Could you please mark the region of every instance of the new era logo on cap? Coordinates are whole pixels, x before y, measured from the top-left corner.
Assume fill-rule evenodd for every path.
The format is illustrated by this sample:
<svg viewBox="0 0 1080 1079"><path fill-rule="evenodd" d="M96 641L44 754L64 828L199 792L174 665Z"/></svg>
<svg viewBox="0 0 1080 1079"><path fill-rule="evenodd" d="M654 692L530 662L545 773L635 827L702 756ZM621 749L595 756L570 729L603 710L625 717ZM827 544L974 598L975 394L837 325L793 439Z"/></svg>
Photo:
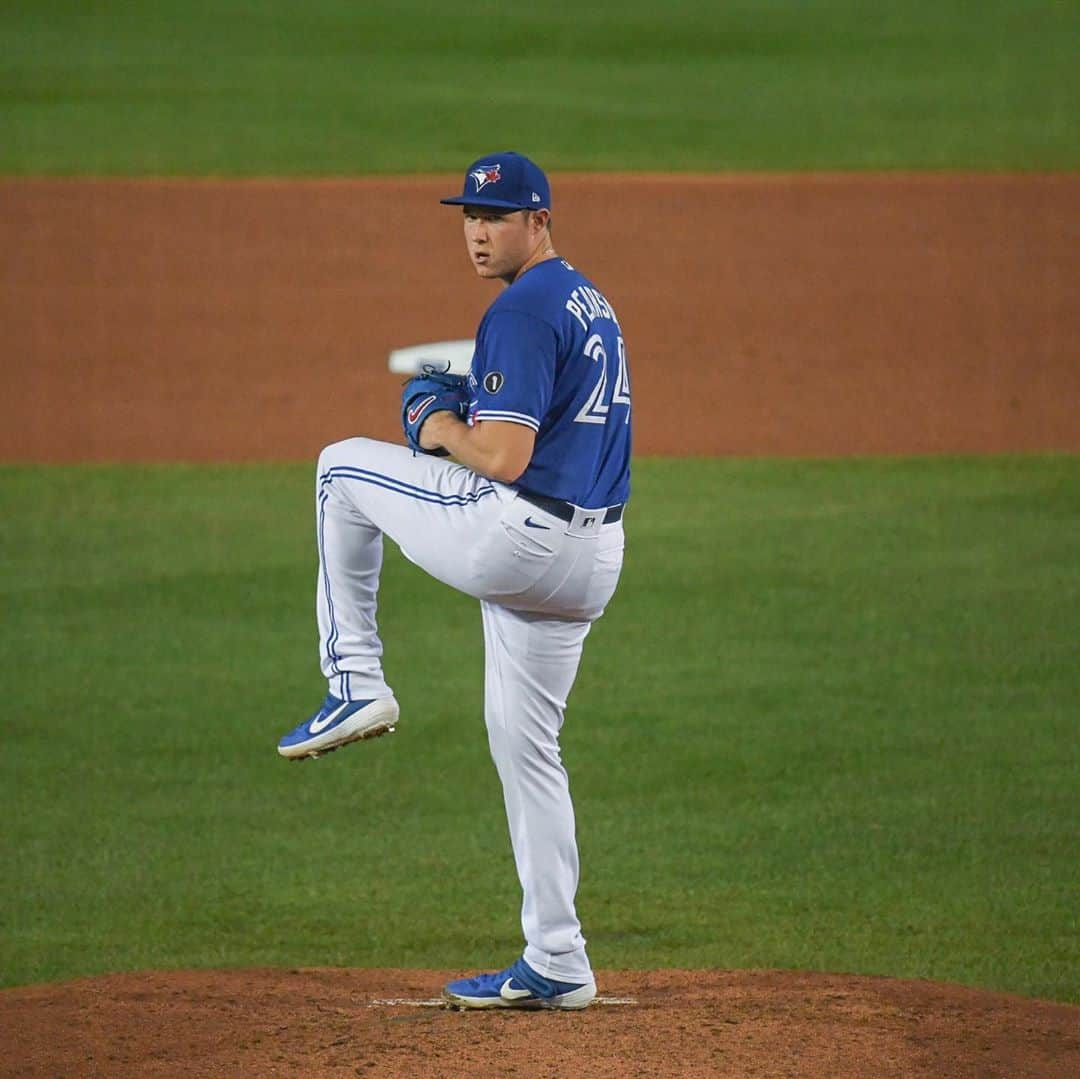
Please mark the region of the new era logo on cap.
<svg viewBox="0 0 1080 1079"><path fill-rule="evenodd" d="M506 210L529 209L550 209L551 204L549 183L543 171L530 159L516 152L507 151L488 155L475 161L466 171L462 195L441 199L443 204L488 206Z"/></svg>

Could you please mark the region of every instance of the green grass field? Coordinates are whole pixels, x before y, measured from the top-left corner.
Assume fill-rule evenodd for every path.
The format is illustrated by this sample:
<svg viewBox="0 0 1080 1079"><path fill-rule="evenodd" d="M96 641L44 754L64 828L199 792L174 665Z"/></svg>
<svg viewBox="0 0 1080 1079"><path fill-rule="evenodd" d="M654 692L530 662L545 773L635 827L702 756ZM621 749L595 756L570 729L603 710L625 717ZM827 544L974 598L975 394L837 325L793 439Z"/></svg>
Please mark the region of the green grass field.
<svg viewBox="0 0 1080 1079"><path fill-rule="evenodd" d="M578 810L583 867L580 907L597 967L784 967L928 977L1080 1002L1080 769L1077 706L1080 696L1080 457L823 462L639 461L623 585L590 639L563 738ZM423 966L462 970L505 961L519 946L517 887L481 717L482 646L478 610L390 552L380 607L388 673L404 709L397 734L305 765L280 761L274 744L323 694L315 657L309 466L0 468L0 649L7 747L0 761L0 976L5 986L117 969L300 964Z"/></svg>
<svg viewBox="0 0 1080 1079"><path fill-rule="evenodd" d="M304 5L283 2L199 4L184 0L138 5L109 0L78 6L62 0L3 6L0 60L0 174L337 174L457 171L483 149L522 148L551 168L672 170L969 168L1060 169L1080 166L1080 66L1074 60L1080 33L1080 4L1058 0L992 0L976 5L958 0L910 0L875 6L851 0L757 0L720 4L707 0L596 0L584 6L523 5L494 0L453 13L429 0L316 0Z"/></svg>
<svg viewBox="0 0 1080 1079"><path fill-rule="evenodd" d="M583 871L579 905L596 967L782 967L926 977L1080 1002L1080 457L816 462L638 461L624 585L590 640L563 737L578 812ZM322 698L314 628L310 466L0 468L0 658L8 745L0 761L0 986L132 968L264 965L428 966L462 971L506 962L519 948L517 885L481 716L482 641L477 610L389 551L381 611L387 670L405 713L397 735L301 766L279 760L274 742ZM556 11L493 0L455 15L430 2L217 3L41 0L0 9L0 175L324 175L456 171L482 150L515 146L554 169L1074 169L1080 166L1080 3L911 0L874 9L853 0L647 3L603 0Z"/></svg>

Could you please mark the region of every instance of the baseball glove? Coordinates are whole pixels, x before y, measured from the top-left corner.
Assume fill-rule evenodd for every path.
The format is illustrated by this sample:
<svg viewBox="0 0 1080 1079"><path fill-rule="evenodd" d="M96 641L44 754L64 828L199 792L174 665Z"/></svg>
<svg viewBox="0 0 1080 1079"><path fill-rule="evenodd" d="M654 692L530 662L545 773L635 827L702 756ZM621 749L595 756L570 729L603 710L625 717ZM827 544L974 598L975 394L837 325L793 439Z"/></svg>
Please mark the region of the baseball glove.
<svg viewBox="0 0 1080 1079"><path fill-rule="evenodd" d="M421 369L421 374L405 383L402 394L402 425L407 443L414 451L437 456L447 456L449 452L442 448L427 450L420 445L419 438L422 426L431 415L438 411L449 411L463 420L468 412L469 399L466 376L453 375L425 364Z"/></svg>

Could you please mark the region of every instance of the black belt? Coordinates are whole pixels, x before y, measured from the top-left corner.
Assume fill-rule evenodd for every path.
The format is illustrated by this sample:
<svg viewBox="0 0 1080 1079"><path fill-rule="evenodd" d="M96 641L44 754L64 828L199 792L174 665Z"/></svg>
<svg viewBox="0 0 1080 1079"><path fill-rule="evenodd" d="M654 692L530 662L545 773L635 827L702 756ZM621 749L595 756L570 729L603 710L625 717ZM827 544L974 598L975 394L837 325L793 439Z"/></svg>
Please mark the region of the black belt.
<svg viewBox="0 0 1080 1079"><path fill-rule="evenodd" d="M567 523L571 523L578 508L569 502L530 492L519 489L518 494L522 499ZM603 525L619 521L623 514L624 505L620 504L606 508L602 521Z"/></svg>

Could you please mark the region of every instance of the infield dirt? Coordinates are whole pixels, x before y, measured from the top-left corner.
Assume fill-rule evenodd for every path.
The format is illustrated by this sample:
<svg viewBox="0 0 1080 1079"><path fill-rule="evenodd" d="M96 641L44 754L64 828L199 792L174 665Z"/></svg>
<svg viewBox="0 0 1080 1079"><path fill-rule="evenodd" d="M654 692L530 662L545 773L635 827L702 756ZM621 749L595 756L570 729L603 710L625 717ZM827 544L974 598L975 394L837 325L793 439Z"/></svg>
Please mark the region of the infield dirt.
<svg viewBox="0 0 1080 1079"><path fill-rule="evenodd" d="M560 252L599 282L619 314L630 347L638 453L811 455L1080 450L1080 175L1015 176L555 177L555 240ZM452 210L436 204L459 180L435 179L278 182L12 180L0 182L4 394L0 395L0 459L36 461L312 459L329 442L358 432L397 441L399 379L385 369L391 347L470 335L494 291L472 279ZM582 1014L461 1014L381 1000L432 999L449 973L381 970L126 973L0 993L0 1075L7 1076L844 1076L1063 1076L1080 1074L1080 1008L926 982L780 972L613 972L602 976L601 992L637 1003L595 1006Z"/></svg>
<svg viewBox="0 0 1080 1079"><path fill-rule="evenodd" d="M554 177L556 248L600 284L618 313L630 350L637 452L646 454L833 455L1080 449L1080 174L847 176ZM477 281L466 260L457 209L437 204L461 180L446 178L279 182L9 180L0 182L0 241L5 252L0 291L5 393L0 398L0 461L314 459L323 445L354 433L397 441L400 378L387 373L387 354L396 346L470 336L498 286Z"/></svg>

